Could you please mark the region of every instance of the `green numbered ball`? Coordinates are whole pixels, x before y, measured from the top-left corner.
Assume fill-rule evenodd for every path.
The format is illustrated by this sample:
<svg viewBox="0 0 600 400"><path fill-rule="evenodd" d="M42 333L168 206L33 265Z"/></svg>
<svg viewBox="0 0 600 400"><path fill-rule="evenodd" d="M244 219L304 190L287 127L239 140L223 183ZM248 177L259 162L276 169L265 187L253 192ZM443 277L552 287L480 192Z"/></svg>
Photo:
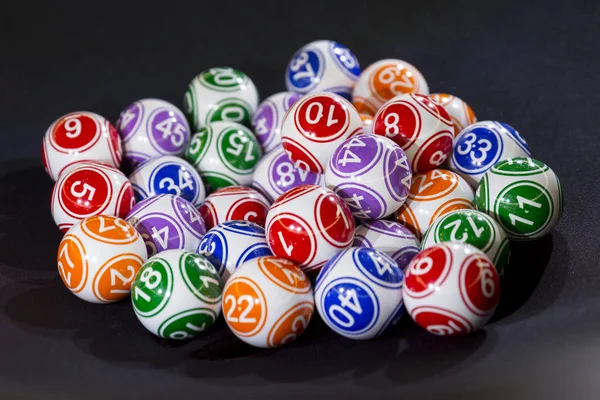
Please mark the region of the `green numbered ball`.
<svg viewBox="0 0 600 400"><path fill-rule="evenodd" d="M262 149L254 133L249 129L235 122L221 122L212 123L195 134L186 149L184 158L195 167L208 187L209 193L228 186L250 186L253 174L262 155Z"/></svg>
<svg viewBox="0 0 600 400"><path fill-rule="evenodd" d="M442 242L458 242L470 244L484 252L496 267L499 274L502 277L510 255L510 246L508 236L495 220L483 212L474 210L463 209L454 211L437 218L435 221L428 229L421 244L421 251Z"/></svg>
<svg viewBox="0 0 600 400"><path fill-rule="evenodd" d="M196 131L215 121L231 121L250 126L250 122L258 104L258 92L251 79L240 71L227 67L215 67L202 72L192 80L188 87L184 99L184 109L192 125Z"/></svg>
<svg viewBox="0 0 600 400"><path fill-rule="evenodd" d="M182 250L167 250L152 257L144 264L137 274L131 288L133 308L140 322L152 333L163 338L183 340L190 339L198 335L210 327L217 318L221 310L221 302L222 292L219 274L212 264L205 258L195 253Z"/></svg>
<svg viewBox="0 0 600 400"><path fill-rule="evenodd" d="M476 203L477 209L486 213L495 219L507 233L510 239L519 240L529 240L541 237L549 233L558 222L562 213L563 203L562 187L556 174L545 164L537 160L526 157L515 157L498 162L486 173L481 181L476 193Z"/></svg>

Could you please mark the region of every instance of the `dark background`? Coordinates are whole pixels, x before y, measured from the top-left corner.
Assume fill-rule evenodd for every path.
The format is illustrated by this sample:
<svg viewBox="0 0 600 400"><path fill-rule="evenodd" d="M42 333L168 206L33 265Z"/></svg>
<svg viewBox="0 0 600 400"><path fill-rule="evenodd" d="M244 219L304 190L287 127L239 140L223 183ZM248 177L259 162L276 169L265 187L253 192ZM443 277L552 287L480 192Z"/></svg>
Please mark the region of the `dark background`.
<svg viewBox="0 0 600 400"><path fill-rule="evenodd" d="M257 2L199 1L184 3L172 1L114 4L84 1L58 5L13 2L0 4L0 398L149 398L254 395L335 396L341 398L393 395L397 398L598 398L600 394L600 286L598 207L600 72L599 56L600 14L596 2L502 2L496 5L451 1L338 2L296 1L261 4ZM61 237L50 216L49 199L52 183L43 171L39 155L42 136L54 118L74 110L92 110L114 121L123 107L142 97L159 97L181 106L187 84L200 70L226 64L246 72L255 81L262 98L284 89L284 71L290 56L305 42L325 38L339 41L352 49L363 67L379 59L391 57L407 60L422 70L432 91L456 94L471 104L480 120L495 119L514 125L529 142L535 157L549 164L561 179L565 193L565 213L551 237L513 247L514 259L507 273L502 302L494 321L484 330L465 338L437 338L417 328L405 317L395 332L371 342L355 342L336 336L316 320L302 338L285 349L265 351L252 349L238 341L221 322L204 337L183 345L164 343L150 335L137 321L128 301L110 305L92 305L75 298L59 281L54 257Z"/></svg>

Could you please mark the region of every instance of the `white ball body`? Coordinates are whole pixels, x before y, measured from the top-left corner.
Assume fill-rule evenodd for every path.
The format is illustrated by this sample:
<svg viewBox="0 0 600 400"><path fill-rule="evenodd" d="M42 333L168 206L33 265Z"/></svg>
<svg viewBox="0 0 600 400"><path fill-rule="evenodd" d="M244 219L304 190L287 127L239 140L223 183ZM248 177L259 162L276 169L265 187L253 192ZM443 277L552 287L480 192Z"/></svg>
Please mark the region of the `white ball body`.
<svg viewBox="0 0 600 400"><path fill-rule="evenodd" d="M258 107L252 119L252 128L265 153L267 153L276 148L281 142L281 124L286 112L301 95L295 92L279 92L262 101Z"/></svg>

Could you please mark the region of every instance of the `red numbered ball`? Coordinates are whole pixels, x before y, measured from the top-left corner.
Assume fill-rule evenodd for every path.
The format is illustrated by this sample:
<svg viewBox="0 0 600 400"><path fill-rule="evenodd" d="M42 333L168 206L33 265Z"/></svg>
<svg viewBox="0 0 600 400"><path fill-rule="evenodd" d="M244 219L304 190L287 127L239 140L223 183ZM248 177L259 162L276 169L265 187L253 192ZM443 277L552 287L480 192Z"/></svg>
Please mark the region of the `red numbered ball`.
<svg viewBox="0 0 600 400"><path fill-rule="evenodd" d="M51 201L51 212L58 227L65 232L77 222L89 217L102 214L124 218L133 206L135 202L132 185L124 174L116 168L96 162L83 162L67 169L55 184L53 189Z"/></svg>
<svg viewBox="0 0 600 400"><path fill-rule="evenodd" d="M438 167L445 162L452 150L454 130L453 122L448 113L441 105L435 102L428 96L417 94L405 94L393 98L382 106L374 117L373 126L373 133L387 137L393 140L404 150L408 157L414 173L422 173Z"/></svg>
<svg viewBox="0 0 600 400"><path fill-rule="evenodd" d="M351 245L354 235L355 224L350 210L343 200L330 189L315 185L302 185L288 191L278 198L272 206L267 216L266 225L267 239L272 252L277 256L285 258L295 262L306 272L318 272L325 262L340 251L345 249Z"/></svg>
<svg viewBox="0 0 600 400"><path fill-rule="evenodd" d="M209 195L199 209L200 213L206 224L206 228L209 229L221 223L228 221L247 221L252 222L264 227L270 203L264 196L257 191L248 187L238 186L232 186L220 189Z"/></svg>
<svg viewBox="0 0 600 400"><path fill-rule="evenodd" d="M480 250L468 244L451 242L438 244L419 253L410 263L405 274L403 297L406 310L417 324L431 333L442 336L455 335L464 335L483 327L492 316L498 304L500 296L500 286L499 277L495 267L486 255Z"/></svg>
<svg viewBox="0 0 600 400"><path fill-rule="evenodd" d="M336 147L350 137L363 133L363 123L359 114L350 102L338 95L331 93L317 93L302 97L289 109L284 118L281 129L282 145L289 157L300 169L307 170L320 174L324 173L326 163Z"/></svg>
<svg viewBox="0 0 600 400"><path fill-rule="evenodd" d="M59 118L49 127L44 136L42 147L42 158L45 170L54 181L58 180L60 174L68 167L80 161L98 161L116 167L120 167L122 156L122 145L120 135L107 119L95 113L82 111L70 113Z"/></svg>

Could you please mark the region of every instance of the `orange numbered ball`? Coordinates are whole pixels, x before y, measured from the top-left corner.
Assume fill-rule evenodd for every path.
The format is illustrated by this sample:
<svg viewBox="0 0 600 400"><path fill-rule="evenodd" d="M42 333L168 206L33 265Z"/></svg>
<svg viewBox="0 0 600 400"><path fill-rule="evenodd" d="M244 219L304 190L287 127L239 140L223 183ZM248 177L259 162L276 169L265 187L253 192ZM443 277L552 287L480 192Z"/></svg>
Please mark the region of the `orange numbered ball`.
<svg viewBox="0 0 600 400"><path fill-rule="evenodd" d="M230 278L224 288L223 295L223 311L227 325L237 337L247 343L257 347L270 348L281 346L291 342L303 333L311 320L314 310L314 301L312 285L304 272L292 262L282 258L268 256L254 259L242 264Z"/></svg>
<svg viewBox="0 0 600 400"><path fill-rule="evenodd" d="M413 93L429 94L429 89L426 80L418 69L412 65L404 61L396 59L385 59L373 63L364 70L356 84L353 91L353 104L359 112L374 115L384 103L398 95Z"/></svg>
<svg viewBox="0 0 600 400"><path fill-rule="evenodd" d="M408 228L420 239L432 223L439 217L455 210L464 209L474 209L474 191L465 180L453 172L442 169L435 169L426 173L414 176L409 195L407 200L404 204L396 213L397 220Z"/></svg>
<svg viewBox="0 0 600 400"><path fill-rule="evenodd" d="M144 242L139 233L128 223L124 220L113 216L100 215L87 218L74 225L63 238L59 246L57 260L59 274L65 286L81 299L94 303L111 303L127 297L130 293L131 284L140 268L147 258Z"/></svg>
<svg viewBox="0 0 600 400"><path fill-rule="evenodd" d="M461 99L453 95L441 93L436 93L429 96L438 103L443 106L450 116L452 120L454 128L454 136L456 137L466 127L477 122L477 119L473 111L469 105Z"/></svg>

